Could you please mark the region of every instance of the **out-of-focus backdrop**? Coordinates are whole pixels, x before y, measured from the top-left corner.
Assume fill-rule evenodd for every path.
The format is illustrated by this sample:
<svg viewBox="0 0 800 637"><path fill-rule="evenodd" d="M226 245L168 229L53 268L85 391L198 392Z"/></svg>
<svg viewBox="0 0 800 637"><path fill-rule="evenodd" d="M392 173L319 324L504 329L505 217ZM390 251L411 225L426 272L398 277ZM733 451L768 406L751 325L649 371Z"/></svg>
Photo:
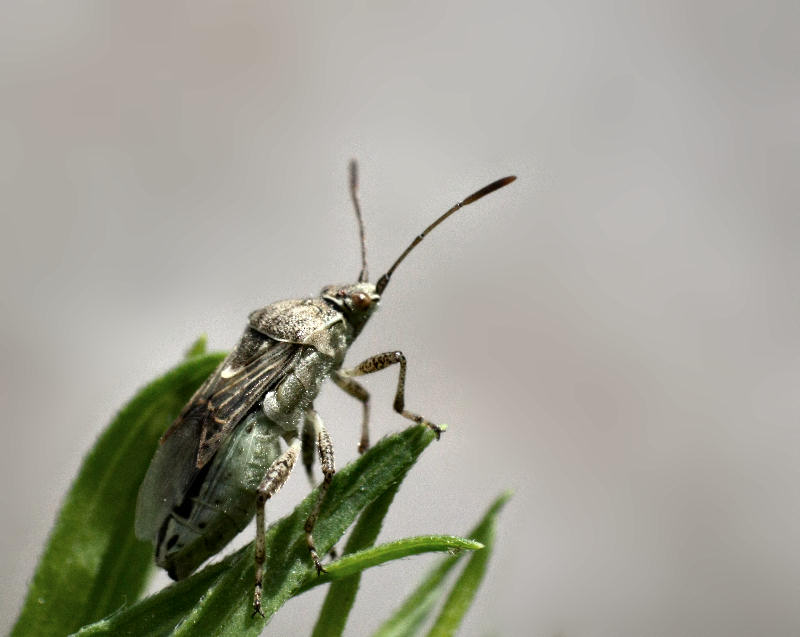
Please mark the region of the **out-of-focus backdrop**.
<svg viewBox="0 0 800 637"><path fill-rule="evenodd" d="M200 332L219 350L235 344L249 311L278 299L316 294L323 284L354 280L359 268L357 234L346 186L347 159L360 159L371 272L378 276L435 214L494 178L517 173L519 181L449 220L398 269L379 312L351 351L350 361L398 347L409 357L408 406L452 427L411 472L385 525L383 539L427 532L465 533L490 501L508 487L517 493L504 512L490 573L464 626L464 635L797 635L800 631L800 391L800 225L798 221L800 5L790 2L561 2L113 3L77 2L6 5L0 25L0 393L3 461L0 465L0 631L10 628L63 495L97 433L139 387L174 364ZM368 572L348 635L368 635L427 570L425 557ZM317 406L333 435L339 466L356 456L360 411L354 400L327 386ZM389 370L365 380L372 393L375 438L408 424L390 409L397 373ZM292 601L269 626L273 635L307 633L324 590ZM301 472L276 499L269 518L289 512L308 488Z"/></svg>

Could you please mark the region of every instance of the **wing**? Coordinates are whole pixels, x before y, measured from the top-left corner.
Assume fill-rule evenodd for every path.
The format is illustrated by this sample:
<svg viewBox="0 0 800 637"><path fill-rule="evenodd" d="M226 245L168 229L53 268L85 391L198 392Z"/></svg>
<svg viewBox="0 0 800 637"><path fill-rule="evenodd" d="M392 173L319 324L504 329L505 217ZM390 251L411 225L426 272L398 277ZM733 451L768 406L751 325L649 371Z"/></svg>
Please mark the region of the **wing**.
<svg viewBox="0 0 800 637"><path fill-rule="evenodd" d="M274 387L292 367L297 357L305 346L277 341L248 328L241 341L197 391L162 438L140 488L136 513L136 535L141 539L155 540L165 518L173 508L182 502L195 476L212 457L225 438L264 394Z"/></svg>
<svg viewBox="0 0 800 637"><path fill-rule="evenodd" d="M251 354L249 344L244 339L227 363L220 366L215 375L214 381L205 395L198 397L187 406L187 415L203 418L203 425L197 455L197 469L202 468L212 457L224 439L241 420L255 403L278 384L293 367L296 359L303 347L297 344L276 341L249 329L250 339L260 342L255 352ZM164 437L171 435L169 430ZM240 350L244 349L244 357Z"/></svg>

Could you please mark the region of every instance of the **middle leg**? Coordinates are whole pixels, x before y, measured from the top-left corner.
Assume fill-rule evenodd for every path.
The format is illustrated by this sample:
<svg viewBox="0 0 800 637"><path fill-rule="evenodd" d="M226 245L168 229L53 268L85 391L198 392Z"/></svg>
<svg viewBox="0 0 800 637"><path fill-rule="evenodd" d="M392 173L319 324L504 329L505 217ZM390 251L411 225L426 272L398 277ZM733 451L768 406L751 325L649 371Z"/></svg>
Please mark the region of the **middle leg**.
<svg viewBox="0 0 800 637"><path fill-rule="evenodd" d="M363 454L369 447L369 427L370 405L370 395L366 389L359 383L340 370L335 370L331 377L335 384L348 394L361 402L363 410L361 439L358 448L358 453Z"/></svg>
<svg viewBox="0 0 800 637"><path fill-rule="evenodd" d="M304 527L308 549L313 560L318 574L325 572L320 560L313 538L313 530L319 515L320 509L335 472L333 448L330 437L320 417L312 408L306 411L306 419L312 423L315 432L321 467L324 477L319 489L319 493L314 507L308 517Z"/></svg>

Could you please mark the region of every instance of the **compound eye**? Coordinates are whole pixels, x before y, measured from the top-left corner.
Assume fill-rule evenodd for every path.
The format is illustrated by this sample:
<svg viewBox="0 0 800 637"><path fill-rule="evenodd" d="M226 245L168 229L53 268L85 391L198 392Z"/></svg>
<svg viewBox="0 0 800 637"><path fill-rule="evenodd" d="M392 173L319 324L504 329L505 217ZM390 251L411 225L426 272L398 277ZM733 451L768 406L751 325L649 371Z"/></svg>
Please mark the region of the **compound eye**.
<svg viewBox="0 0 800 637"><path fill-rule="evenodd" d="M371 304L371 298L366 294L362 292L356 292L351 295L350 299L352 304L355 309L360 310L364 310L368 308Z"/></svg>

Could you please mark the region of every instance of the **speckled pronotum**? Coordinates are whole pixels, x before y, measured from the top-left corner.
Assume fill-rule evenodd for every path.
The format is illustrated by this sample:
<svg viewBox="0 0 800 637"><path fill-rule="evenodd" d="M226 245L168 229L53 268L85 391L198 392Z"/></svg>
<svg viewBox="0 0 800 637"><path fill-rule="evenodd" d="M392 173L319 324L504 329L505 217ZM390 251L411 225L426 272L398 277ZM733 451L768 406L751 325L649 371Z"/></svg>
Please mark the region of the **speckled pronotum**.
<svg viewBox="0 0 800 637"><path fill-rule="evenodd" d="M331 439L312 405L324 380L330 377L336 385L363 404L363 418L359 452L368 448L369 393L354 378L399 364L399 375L393 407L402 416L432 429L438 436L441 428L405 408L404 388L407 360L400 350L373 355L351 369L341 369L348 349L377 307L395 269L426 235L457 210L511 183L516 177L507 177L493 182L453 206L419 234L374 285L368 282L364 229L358 197L357 165L350 163L350 191L359 227L362 267L356 283L326 286L318 296L277 302L251 313L241 340L210 377L202 385L163 436L141 486L136 509L136 535L155 544L155 561L174 579L186 578L204 561L219 551L256 516L254 614L261 613L261 591L265 559L265 504L286 481L300 453L310 476L316 444L324 477L316 504L304 524L309 553L318 573L324 571L312 535L319 509L335 471Z"/></svg>

